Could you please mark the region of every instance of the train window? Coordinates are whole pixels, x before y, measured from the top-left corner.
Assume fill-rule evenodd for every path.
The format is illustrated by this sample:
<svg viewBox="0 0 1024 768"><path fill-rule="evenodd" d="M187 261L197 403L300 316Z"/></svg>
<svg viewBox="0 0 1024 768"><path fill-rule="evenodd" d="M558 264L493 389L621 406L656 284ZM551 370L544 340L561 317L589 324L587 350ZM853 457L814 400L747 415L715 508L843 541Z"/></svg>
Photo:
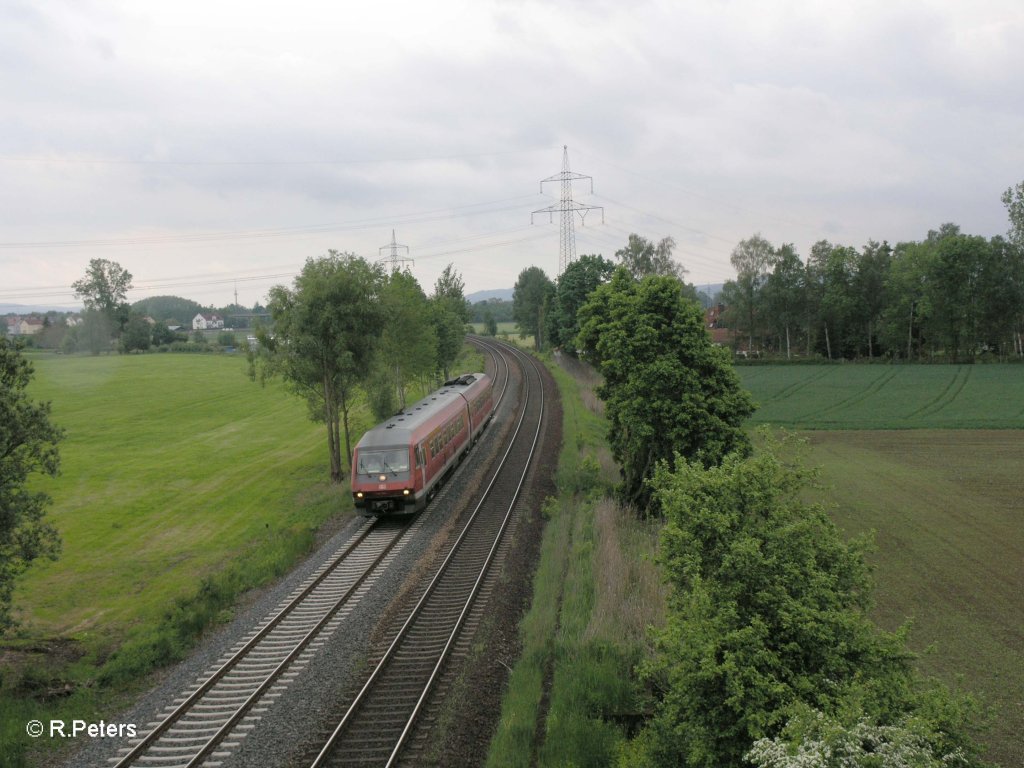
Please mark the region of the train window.
<svg viewBox="0 0 1024 768"><path fill-rule="evenodd" d="M357 473L366 475L387 474L397 474L409 471L409 451L405 448L387 450L369 451L360 451L357 469Z"/></svg>

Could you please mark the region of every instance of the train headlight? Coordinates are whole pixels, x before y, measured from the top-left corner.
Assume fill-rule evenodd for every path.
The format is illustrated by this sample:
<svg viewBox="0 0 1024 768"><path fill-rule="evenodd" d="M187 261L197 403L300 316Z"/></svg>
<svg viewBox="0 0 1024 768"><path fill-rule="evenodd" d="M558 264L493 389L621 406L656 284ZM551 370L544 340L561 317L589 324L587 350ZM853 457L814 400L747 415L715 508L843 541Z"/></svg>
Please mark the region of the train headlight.
<svg viewBox="0 0 1024 768"><path fill-rule="evenodd" d="M383 474L379 476L379 481L384 482L387 480L387 476Z"/></svg>
<svg viewBox="0 0 1024 768"><path fill-rule="evenodd" d="M363 492L357 492L356 495L357 498L363 498Z"/></svg>
<svg viewBox="0 0 1024 768"><path fill-rule="evenodd" d="M403 492L404 495L407 496L410 494L410 490L408 489L404 489Z"/></svg>

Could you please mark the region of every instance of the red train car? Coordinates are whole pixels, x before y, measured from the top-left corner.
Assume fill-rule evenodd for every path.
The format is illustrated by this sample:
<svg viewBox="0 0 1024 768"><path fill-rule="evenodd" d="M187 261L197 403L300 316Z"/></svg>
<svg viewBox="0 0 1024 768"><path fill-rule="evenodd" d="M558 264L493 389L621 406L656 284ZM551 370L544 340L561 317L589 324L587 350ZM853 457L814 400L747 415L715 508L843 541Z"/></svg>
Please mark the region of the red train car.
<svg viewBox="0 0 1024 768"><path fill-rule="evenodd" d="M448 381L442 388L365 433L355 448L351 478L351 487L355 506L368 514L409 513L421 510L480 435L493 413L493 391L491 378L486 373L470 373Z"/></svg>

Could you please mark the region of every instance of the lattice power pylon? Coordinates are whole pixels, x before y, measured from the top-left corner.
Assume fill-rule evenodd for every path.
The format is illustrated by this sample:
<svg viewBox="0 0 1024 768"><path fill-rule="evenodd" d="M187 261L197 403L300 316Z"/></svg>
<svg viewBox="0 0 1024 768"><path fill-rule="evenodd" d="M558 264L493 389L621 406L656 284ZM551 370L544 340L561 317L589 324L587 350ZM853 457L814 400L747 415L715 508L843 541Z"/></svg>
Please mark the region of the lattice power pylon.
<svg viewBox="0 0 1024 768"><path fill-rule="evenodd" d="M389 263L391 272L399 271L405 264L415 264L413 259L405 257L400 257L398 254L399 249L404 249L407 254L410 252L408 246L399 244L396 241L395 231L393 228L391 243L386 246L379 247L379 253L389 249L390 253L388 256L383 256L378 259L378 263Z"/></svg>
<svg viewBox="0 0 1024 768"><path fill-rule="evenodd" d="M561 182L561 198L559 204L534 211L531 215L531 224L535 214L547 212L552 219L555 212L561 213L560 220L559 276L576 259L574 221L574 214L579 213L582 225L588 212L592 210L602 210L602 224L604 220L603 207L587 205L573 200L572 183L578 180L589 179L591 183L591 193L593 193L593 180L591 176L570 172L567 145L563 145L562 172L540 181L541 190L543 194L543 184L557 181Z"/></svg>

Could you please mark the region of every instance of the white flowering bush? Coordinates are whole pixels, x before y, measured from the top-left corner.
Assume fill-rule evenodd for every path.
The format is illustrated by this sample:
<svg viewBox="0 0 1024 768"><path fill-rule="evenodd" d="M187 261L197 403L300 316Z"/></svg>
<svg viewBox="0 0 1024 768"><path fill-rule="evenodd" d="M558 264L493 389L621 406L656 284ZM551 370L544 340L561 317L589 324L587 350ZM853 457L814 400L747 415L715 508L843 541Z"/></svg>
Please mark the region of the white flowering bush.
<svg viewBox="0 0 1024 768"><path fill-rule="evenodd" d="M851 726L846 726L816 710L790 720L780 737L773 739L764 738L756 741L744 759L757 768L958 768L972 764L960 748L946 754L937 754L926 727L917 720L908 720L899 725L880 725L861 720Z"/></svg>

